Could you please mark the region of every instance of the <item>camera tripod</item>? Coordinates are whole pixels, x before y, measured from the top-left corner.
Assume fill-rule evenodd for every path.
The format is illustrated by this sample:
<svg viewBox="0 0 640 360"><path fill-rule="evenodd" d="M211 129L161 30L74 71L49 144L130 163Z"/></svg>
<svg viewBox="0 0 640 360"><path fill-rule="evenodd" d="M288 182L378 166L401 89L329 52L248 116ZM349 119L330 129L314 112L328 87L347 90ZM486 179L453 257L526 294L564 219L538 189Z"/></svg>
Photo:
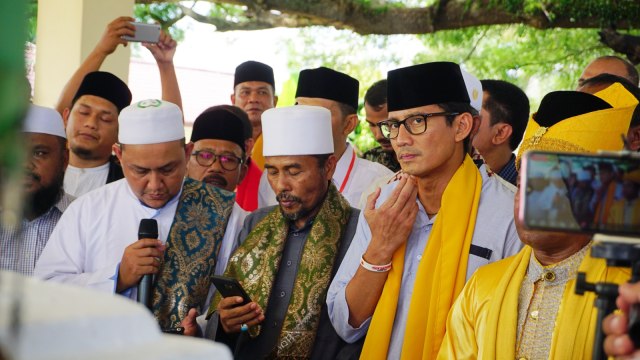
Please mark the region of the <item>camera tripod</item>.
<svg viewBox="0 0 640 360"><path fill-rule="evenodd" d="M596 283L586 282L586 273L578 273L575 294L582 295L587 291L596 293L595 305L598 310L596 329L593 352L593 360L606 360L607 356L604 351L604 333L602 329L602 324L605 317L615 311L618 294L618 284L604 282ZM608 267L624 267L631 268L632 273L630 282L634 283L640 280L640 244L637 240L633 241L628 238L614 238L608 237L592 245L591 257L605 259ZM640 348L640 320L638 316L640 308L637 304L632 307L629 316L629 327L628 333L636 348Z"/></svg>

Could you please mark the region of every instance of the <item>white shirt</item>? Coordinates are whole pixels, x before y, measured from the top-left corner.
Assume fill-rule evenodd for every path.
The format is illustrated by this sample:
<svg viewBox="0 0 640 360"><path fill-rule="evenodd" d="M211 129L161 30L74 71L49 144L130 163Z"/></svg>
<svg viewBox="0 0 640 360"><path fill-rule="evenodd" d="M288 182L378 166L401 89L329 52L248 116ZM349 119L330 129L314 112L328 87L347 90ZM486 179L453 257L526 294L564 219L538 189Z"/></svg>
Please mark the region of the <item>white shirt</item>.
<svg viewBox="0 0 640 360"><path fill-rule="evenodd" d="M521 249L522 245L516 231L513 217L514 195L513 189L505 186L494 176L489 177L484 164L480 169L483 181L472 244L492 251L489 259L471 254L469 255L467 269L467 280L481 266L515 254ZM367 331L371 318L367 319L359 328L354 328L349 325L349 308L346 301L345 290L347 285L356 272L362 255L368 247L371 237L370 229L361 211L356 233L336 275L328 290L327 301L329 317L338 334L347 342L352 343L363 337ZM435 220L437 216L429 218L421 203L416 199L419 209L412 231L407 241L403 273L399 297L388 354L389 359L400 358L409 306L418 267ZM388 198L398 182L384 186L376 204L377 208Z"/></svg>
<svg viewBox="0 0 640 360"><path fill-rule="evenodd" d="M64 181L64 188L65 192L75 197L79 197L84 194L90 191L105 185L108 177L110 163L108 162L103 165L92 168L77 168L69 164L65 172Z"/></svg>
<svg viewBox="0 0 640 360"><path fill-rule="evenodd" d="M362 194L370 185L375 179L385 176L389 179L393 174L393 172L381 164L373 162L357 157L355 151L351 145L347 143L347 148L337 163L335 172L332 178L335 185L339 190L344 186L341 192L352 207L358 207ZM267 171L264 171L260 180L258 199L258 208L275 205L277 205L276 196L269 183L267 177ZM353 158L353 166L351 164Z"/></svg>
<svg viewBox="0 0 640 360"><path fill-rule="evenodd" d="M136 241L140 220L144 218L152 218L158 220L158 239L166 242L179 200L180 193L160 209L154 209L143 205L131 190L125 178L106 185L74 201L66 210L56 226L35 267L34 275L42 279L74 284L110 293L115 292L118 268L125 248ZM215 271L216 275L222 273L232 252L237 246L237 235L240 231L247 213L235 203L222 242ZM128 295L134 300L137 296L135 286Z"/></svg>

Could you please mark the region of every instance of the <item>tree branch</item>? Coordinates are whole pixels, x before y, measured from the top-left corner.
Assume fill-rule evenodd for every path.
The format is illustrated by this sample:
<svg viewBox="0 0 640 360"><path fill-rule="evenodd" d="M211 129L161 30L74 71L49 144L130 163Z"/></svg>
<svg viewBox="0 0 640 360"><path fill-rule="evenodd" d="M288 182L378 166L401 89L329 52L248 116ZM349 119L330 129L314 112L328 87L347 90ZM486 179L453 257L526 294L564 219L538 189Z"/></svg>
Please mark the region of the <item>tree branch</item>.
<svg viewBox="0 0 640 360"><path fill-rule="evenodd" d="M223 32L227 31L244 30L259 30L280 27L304 27L314 25L311 20L283 14L274 14L269 11L265 12L261 11L257 14L253 11L247 14L247 19L240 20L236 21L212 17L200 14L190 8L177 4L183 14L190 17L199 22L210 24L215 26L217 31Z"/></svg>
<svg viewBox="0 0 640 360"><path fill-rule="evenodd" d="M604 29L599 32L601 42L616 51L625 54L631 63L637 65L640 61L640 37L636 36L621 34L614 29L608 28L609 29Z"/></svg>
<svg viewBox="0 0 640 360"><path fill-rule="evenodd" d="M472 48L466 56L462 61L462 63L463 63L470 59L479 44L483 39L486 35L489 29L487 26L483 31L481 35L479 36L477 40L474 44Z"/></svg>
<svg viewBox="0 0 640 360"><path fill-rule="evenodd" d="M438 31L486 25L492 25L522 23L535 28L600 28L603 20L596 15L576 17L571 14L559 14L549 15L550 9L546 8L533 14L522 15L513 13L491 4L489 0L470 1L466 0L442 0L433 5L425 7L404 7L391 4L376 6L357 0L206 0L211 2L245 6L254 16L239 22L211 18L191 11L185 13L197 20L215 25L220 31L235 30L252 30L273 27L302 27L314 25L331 26L341 29L350 29L360 34L424 34ZM616 22L618 28L640 27L640 17L625 13L621 9L621 18L632 19ZM135 0L144 4L159 2L158 0ZM178 2L175 0L166 0L162 2Z"/></svg>

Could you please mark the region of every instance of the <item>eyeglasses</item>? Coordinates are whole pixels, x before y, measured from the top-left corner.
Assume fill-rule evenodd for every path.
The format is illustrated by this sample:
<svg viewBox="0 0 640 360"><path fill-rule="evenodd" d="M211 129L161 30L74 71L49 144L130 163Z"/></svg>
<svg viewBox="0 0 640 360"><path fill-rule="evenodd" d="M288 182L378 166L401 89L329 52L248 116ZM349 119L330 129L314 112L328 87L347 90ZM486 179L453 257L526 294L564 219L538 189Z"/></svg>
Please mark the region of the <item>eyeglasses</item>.
<svg viewBox="0 0 640 360"><path fill-rule="evenodd" d="M242 159L233 155L225 154L216 154L210 151L206 150L192 152L192 156L195 156L198 164L204 167L211 166L217 160L219 161L221 166L224 170L231 171L237 169L239 165L243 163Z"/></svg>
<svg viewBox="0 0 640 360"><path fill-rule="evenodd" d="M456 112L439 112L435 113L427 113L412 115L401 121L389 120L379 122L378 125L384 137L388 139L393 139L397 137L399 133L400 126L403 124L408 132L413 135L418 135L424 133L427 128L427 118L438 116L455 116L460 114Z"/></svg>

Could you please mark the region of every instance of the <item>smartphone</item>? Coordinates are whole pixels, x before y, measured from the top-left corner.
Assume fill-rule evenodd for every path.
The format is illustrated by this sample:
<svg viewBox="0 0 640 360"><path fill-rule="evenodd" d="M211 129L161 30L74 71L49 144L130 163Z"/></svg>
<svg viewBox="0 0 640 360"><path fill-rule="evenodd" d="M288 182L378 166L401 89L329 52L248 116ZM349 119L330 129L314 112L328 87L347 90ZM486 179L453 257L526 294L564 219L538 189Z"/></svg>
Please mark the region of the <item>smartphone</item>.
<svg viewBox="0 0 640 360"><path fill-rule="evenodd" d="M520 169L521 175L519 213L519 219L527 228L554 231L592 233L639 237L640 231L640 154L632 153L618 153L586 154L539 151L529 151L523 155Z"/></svg>
<svg viewBox="0 0 640 360"><path fill-rule="evenodd" d="M162 329L161 331L166 334L184 335L184 328L182 327L175 327L177 328Z"/></svg>
<svg viewBox="0 0 640 360"><path fill-rule="evenodd" d="M223 297L239 296L243 298L243 302L239 305L244 305L250 303L252 300L242 287L240 283L236 279L222 276L212 276L212 281L214 285L221 295Z"/></svg>
<svg viewBox="0 0 640 360"><path fill-rule="evenodd" d="M136 27L135 34L133 37L129 36L122 36L122 38L128 41L133 42L158 43L160 35L160 25L156 24L148 24L144 23L132 22L131 24Z"/></svg>

